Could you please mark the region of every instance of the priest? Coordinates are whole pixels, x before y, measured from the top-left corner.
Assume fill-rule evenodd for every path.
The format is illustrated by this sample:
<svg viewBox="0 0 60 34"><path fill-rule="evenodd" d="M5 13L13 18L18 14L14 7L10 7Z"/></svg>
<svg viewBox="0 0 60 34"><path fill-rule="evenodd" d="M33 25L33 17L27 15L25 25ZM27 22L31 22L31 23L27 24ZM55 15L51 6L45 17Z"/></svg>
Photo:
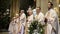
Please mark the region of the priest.
<svg viewBox="0 0 60 34"><path fill-rule="evenodd" d="M26 26L26 33L24 34L29 34L29 29L27 29L31 26L30 25L33 21L33 13L31 9L28 9L27 13L28 13L27 21Z"/></svg>
<svg viewBox="0 0 60 34"><path fill-rule="evenodd" d="M16 20L18 20L14 17L10 23L8 31L9 31L9 34L18 34L18 25Z"/></svg>
<svg viewBox="0 0 60 34"><path fill-rule="evenodd" d="M50 2L48 2L48 11L45 16L45 19L47 19L47 34L53 34L51 33L56 34L58 34L58 29L59 31L58 26L59 28L58 16L56 12L53 8L53 4Z"/></svg>
<svg viewBox="0 0 60 34"><path fill-rule="evenodd" d="M13 19L12 17L11 23L10 21L8 32L9 30L9 34L13 34L13 26L15 25L13 25L15 17Z"/></svg>
<svg viewBox="0 0 60 34"><path fill-rule="evenodd" d="M19 16L20 24L20 29L19 34L24 34L25 32L25 28L26 20L26 16L23 9L22 11L21 9L20 14L20 18Z"/></svg>
<svg viewBox="0 0 60 34"><path fill-rule="evenodd" d="M44 24L44 15L41 11L41 8L39 7L36 8L36 13L35 20L36 20L42 24L43 26Z"/></svg>

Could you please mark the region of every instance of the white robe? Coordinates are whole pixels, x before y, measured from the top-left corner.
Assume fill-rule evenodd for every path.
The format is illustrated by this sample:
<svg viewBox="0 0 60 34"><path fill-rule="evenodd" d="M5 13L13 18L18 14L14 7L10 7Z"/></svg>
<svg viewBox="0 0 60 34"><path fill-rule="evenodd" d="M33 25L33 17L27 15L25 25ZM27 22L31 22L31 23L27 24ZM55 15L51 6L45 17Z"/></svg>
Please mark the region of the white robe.
<svg viewBox="0 0 60 34"><path fill-rule="evenodd" d="M33 13L30 17L29 15L28 18L27 27L30 27L31 22L33 22Z"/></svg>
<svg viewBox="0 0 60 34"><path fill-rule="evenodd" d="M42 25L46 24L44 22L44 15L41 11L39 14L35 16L35 20L38 20L36 21L41 22Z"/></svg>
<svg viewBox="0 0 60 34"><path fill-rule="evenodd" d="M29 34L29 28L31 24L33 21L33 14L29 16L28 16L27 20L28 20L26 24L26 34Z"/></svg>
<svg viewBox="0 0 60 34"><path fill-rule="evenodd" d="M59 24L58 21L58 17L54 9L50 9L46 14L45 17L48 19L47 24L47 34L51 34L52 33L52 29L53 27L55 31L56 29L56 34L58 34L58 28Z"/></svg>
<svg viewBox="0 0 60 34"><path fill-rule="evenodd" d="M20 23L22 23L25 27L26 21L26 15L23 13L20 17Z"/></svg>
<svg viewBox="0 0 60 34"><path fill-rule="evenodd" d="M18 26L16 18L15 20L11 21L11 23L10 23L8 31L9 31L9 34L17 34L18 32Z"/></svg>
<svg viewBox="0 0 60 34"><path fill-rule="evenodd" d="M9 34L13 34L13 20L9 25L9 30L8 28Z"/></svg>
<svg viewBox="0 0 60 34"><path fill-rule="evenodd" d="M25 28L26 20L26 15L23 13L20 17L20 24L21 22L20 27L20 33L18 34L24 34L25 29L23 28Z"/></svg>

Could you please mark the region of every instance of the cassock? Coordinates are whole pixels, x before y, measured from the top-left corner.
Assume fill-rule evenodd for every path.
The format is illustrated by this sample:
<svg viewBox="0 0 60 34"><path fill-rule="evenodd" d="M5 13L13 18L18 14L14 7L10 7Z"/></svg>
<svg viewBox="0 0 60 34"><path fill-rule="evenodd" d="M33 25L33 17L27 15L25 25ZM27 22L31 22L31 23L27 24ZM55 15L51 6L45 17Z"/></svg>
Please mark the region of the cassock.
<svg viewBox="0 0 60 34"><path fill-rule="evenodd" d="M36 14L35 19L36 20L42 24L42 25L46 24L44 22L44 15L41 11L39 14Z"/></svg>
<svg viewBox="0 0 60 34"><path fill-rule="evenodd" d="M52 34L54 32L56 34L58 34L58 26L59 28L58 16L55 10L54 9L50 9L46 14L45 16L47 19L47 34Z"/></svg>
<svg viewBox="0 0 60 34"><path fill-rule="evenodd" d="M18 28L17 19L13 19L15 20L11 21L11 23L10 23L8 31L9 31L9 34L17 34L18 32Z"/></svg>
<svg viewBox="0 0 60 34"><path fill-rule="evenodd" d="M26 18L26 16L23 12L22 15L20 17L20 24L21 22L20 27L20 33L18 34L24 34L25 30Z"/></svg>

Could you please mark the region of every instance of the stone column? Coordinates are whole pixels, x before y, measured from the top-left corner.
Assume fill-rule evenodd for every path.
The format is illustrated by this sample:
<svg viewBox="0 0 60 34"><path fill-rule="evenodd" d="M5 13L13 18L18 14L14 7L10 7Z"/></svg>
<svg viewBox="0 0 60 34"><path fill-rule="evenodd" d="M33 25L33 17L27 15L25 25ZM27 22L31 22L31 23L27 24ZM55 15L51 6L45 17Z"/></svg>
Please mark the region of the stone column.
<svg viewBox="0 0 60 34"><path fill-rule="evenodd" d="M54 9L55 8L58 10L56 11L59 16L59 0L53 0Z"/></svg>
<svg viewBox="0 0 60 34"><path fill-rule="evenodd" d="M48 0L41 0L41 11L45 14L48 10Z"/></svg>
<svg viewBox="0 0 60 34"><path fill-rule="evenodd" d="M10 12L10 16L11 18L17 15L15 14L18 13L19 13L19 0L11 0Z"/></svg>
<svg viewBox="0 0 60 34"><path fill-rule="evenodd" d="M36 5L37 6L41 7L41 11L43 12L44 16L48 10L48 0L37 0ZM47 34L47 25L45 28L45 33L43 34Z"/></svg>
<svg viewBox="0 0 60 34"><path fill-rule="evenodd" d="M48 10L48 0L41 0L41 11L43 12L44 16ZM45 26L45 33L43 34L47 34L47 26Z"/></svg>
<svg viewBox="0 0 60 34"><path fill-rule="evenodd" d="M19 0L16 0L16 13L19 13L20 4Z"/></svg>
<svg viewBox="0 0 60 34"><path fill-rule="evenodd" d="M47 12L48 8L48 0L36 0L36 7L41 7L41 11L45 14Z"/></svg>
<svg viewBox="0 0 60 34"><path fill-rule="evenodd" d="M41 11L43 12L44 16L45 14L48 10L48 0L36 0L36 7L41 7ZM43 34L47 34L47 25L45 28L45 33Z"/></svg>
<svg viewBox="0 0 60 34"><path fill-rule="evenodd" d="M36 0L36 7L41 7L41 0Z"/></svg>

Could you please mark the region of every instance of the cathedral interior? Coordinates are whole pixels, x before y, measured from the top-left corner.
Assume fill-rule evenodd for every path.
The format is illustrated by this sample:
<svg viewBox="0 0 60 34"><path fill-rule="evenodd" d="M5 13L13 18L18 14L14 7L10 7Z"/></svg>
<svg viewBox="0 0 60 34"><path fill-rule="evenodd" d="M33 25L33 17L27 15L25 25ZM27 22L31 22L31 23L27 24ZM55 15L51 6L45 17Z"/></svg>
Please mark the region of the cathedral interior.
<svg viewBox="0 0 60 34"><path fill-rule="evenodd" d="M21 9L25 10L25 14L27 15L27 10L30 5L32 8L33 9L38 6L40 6L42 10L43 13L45 14L47 12L48 8L47 5L48 7L48 2L50 1L54 4L54 8L58 11L57 12L59 19L59 24L60 22L60 0L45 0L47 1L43 0L0 0L0 31L1 33L0 34L2 34L6 33L7 34L8 33L7 29L8 30L9 25L12 18L12 17L17 16L14 14L19 13L19 10L23 10Z"/></svg>

